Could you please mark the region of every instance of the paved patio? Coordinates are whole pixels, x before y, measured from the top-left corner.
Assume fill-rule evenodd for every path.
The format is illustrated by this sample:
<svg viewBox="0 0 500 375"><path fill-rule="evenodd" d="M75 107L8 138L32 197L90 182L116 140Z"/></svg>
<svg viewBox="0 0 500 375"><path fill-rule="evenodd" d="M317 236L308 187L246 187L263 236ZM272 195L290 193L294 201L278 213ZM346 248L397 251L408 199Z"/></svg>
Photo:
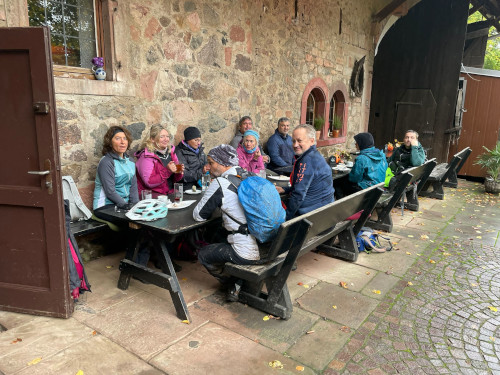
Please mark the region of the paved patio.
<svg viewBox="0 0 500 375"><path fill-rule="evenodd" d="M116 254L87 263L86 268L93 291L77 305L72 318L64 320L4 312L0 312L0 323L6 330L0 333L0 374L266 374L270 373L317 374L369 374L500 373L500 279L496 277L500 264L500 221L499 198L484 194L482 185L461 181L458 189L446 189L445 200L421 199L420 212L393 210L395 228L389 236L396 245L392 252L384 254L361 254L355 264L311 252L300 259L288 282L294 305L293 317L286 322L239 303L226 303L215 280L198 264L182 262L183 270L177 274L192 317L191 324L182 323L176 316L168 291L132 280L128 291L117 290L118 264L124 254ZM282 369L270 367L271 361L280 361ZM345 282L347 288L340 287L339 282Z"/></svg>

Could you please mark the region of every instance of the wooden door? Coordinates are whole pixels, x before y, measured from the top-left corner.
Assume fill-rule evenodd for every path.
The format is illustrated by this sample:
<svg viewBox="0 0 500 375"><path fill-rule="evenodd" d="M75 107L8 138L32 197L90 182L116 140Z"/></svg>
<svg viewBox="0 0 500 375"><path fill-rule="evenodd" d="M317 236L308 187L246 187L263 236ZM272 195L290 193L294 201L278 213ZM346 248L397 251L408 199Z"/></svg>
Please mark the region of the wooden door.
<svg viewBox="0 0 500 375"><path fill-rule="evenodd" d="M0 229L0 309L4 310L61 317L68 317L73 310L73 303L70 297L66 240L62 194L53 79L50 46L50 37L48 28L0 28L0 105L1 110L0 130L3 151L0 160Z"/></svg>

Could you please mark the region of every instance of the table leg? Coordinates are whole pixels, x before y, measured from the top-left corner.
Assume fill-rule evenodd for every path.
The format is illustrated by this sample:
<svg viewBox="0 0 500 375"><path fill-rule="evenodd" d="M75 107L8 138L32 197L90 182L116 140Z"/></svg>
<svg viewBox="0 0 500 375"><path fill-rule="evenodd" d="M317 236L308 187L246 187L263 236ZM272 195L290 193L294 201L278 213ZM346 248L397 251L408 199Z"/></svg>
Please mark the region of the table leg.
<svg viewBox="0 0 500 375"><path fill-rule="evenodd" d="M188 309L182 293L180 285L172 262L164 241L160 239L156 240L155 238L155 245L158 245L161 251L157 251L158 259L162 268L163 272L171 277L170 283L171 287L169 291L177 313L178 317L183 320L189 320L190 322L190 317ZM155 251L159 248L155 246Z"/></svg>

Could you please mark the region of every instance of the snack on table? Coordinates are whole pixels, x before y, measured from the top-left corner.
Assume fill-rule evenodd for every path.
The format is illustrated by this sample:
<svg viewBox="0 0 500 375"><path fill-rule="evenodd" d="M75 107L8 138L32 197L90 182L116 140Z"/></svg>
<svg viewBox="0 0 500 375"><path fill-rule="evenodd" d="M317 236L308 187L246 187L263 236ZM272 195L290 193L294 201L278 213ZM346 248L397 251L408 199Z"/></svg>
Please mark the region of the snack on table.
<svg viewBox="0 0 500 375"><path fill-rule="evenodd" d="M197 191L197 188L194 184L192 187L192 191L195 192Z"/></svg>

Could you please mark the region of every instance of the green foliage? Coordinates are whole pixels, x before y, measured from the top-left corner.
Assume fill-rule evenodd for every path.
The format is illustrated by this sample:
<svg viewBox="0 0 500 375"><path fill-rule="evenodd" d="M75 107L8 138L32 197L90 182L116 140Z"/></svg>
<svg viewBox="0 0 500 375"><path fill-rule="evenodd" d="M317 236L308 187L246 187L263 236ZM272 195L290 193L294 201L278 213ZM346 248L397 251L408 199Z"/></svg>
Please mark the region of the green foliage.
<svg viewBox="0 0 500 375"><path fill-rule="evenodd" d="M486 151L486 152L478 156L475 164L478 165L487 170L487 172L496 182L500 182L500 141L498 141L495 148L491 150L484 146L483 147Z"/></svg>
<svg viewBox="0 0 500 375"><path fill-rule="evenodd" d="M324 118L321 116L319 116L314 119L314 125L313 125L316 131L319 131L323 129L325 122Z"/></svg>
<svg viewBox="0 0 500 375"><path fill-rule="evenodd" d="M488 40L485 53L485 58L483 68L488 69L496 70L500 70L500 45L499 38ZM486 19L478 11L468 17L468 24L478 22ZM492 26L489 31L489 36L497 34L497 30Z"/></svg>
<svg viewBox="0 0 500 375"><path fill-rule="evenodd" d="M335 114L333 120L333 125L332 123L333 129L337 130L341 130L342 128L342 120L339 116Z"/></svg>

